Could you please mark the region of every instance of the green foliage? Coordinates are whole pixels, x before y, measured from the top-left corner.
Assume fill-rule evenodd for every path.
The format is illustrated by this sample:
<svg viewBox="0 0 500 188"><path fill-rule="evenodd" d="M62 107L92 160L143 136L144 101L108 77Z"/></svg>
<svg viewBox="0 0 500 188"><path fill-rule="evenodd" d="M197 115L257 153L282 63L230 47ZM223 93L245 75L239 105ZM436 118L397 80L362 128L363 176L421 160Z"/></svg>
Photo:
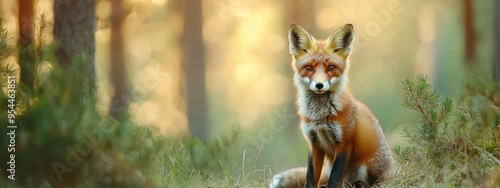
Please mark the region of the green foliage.
<svg viewBox="0 0 500 188"><path fill-rule="evenodd" d="M56 45L48 41L38 41L34 48L37 53L34 54L39 66L49 67L47 69L35 71L37 79L34 91L27 90L18 84L16 88L16 139L15 153L6 152L10 139L5 136L0 137L0 161L4 161L0 167L0 187L139 187L197 187L202 186L217 187L243 184L244 177L232 177L236 170L240 170L239 162L235 160L235 146L238 142L240 130L236 129L231 134L205 143L193 138L178 139L168 138L160 134L158 129L138 125L127 115L119 121L109 117L101 117L95 104L100 102L94 91L77 86L90 82L83 73L80 63L85 54L75 57L71 67L62 68L56 61L55 54ZM18 75L15 66L6 65L5 59L14 51L7 41L8 37L0 22L0 83L5 87L7 75ZM10 160L10 154L15 154L16 166L16 181L7 180L6 162ZM0 115L0 122L7 122L6 97L4 91L0 91L1 110ZM244 185L252 187L262 187L264 182L248 181ZM5 133L11 130L2 124L0 132ZM40 32L47 31L43 28L38 28ZM39 39L43 38L40 33Z"/></svg>
<svg viewBox="0 0 500 188"><path fill-rule="evenodd" d="M421 121L422 126L418 127L420 132L417 136L423 136L417 140L433 142L436 137L438 133L438 129L441 124L447 124L446 120L453 106L452 100L447 97L443 99L436 91L432 89L431 85L427 83L427 78L423 75L418 75L415 81L411 80L410 78L406 78L401 84L403 89L403 99L404 101L403 106L415 111L419 112L422 116Z"/></svg>
<svg viewBox="0 0 500 188"><path fill-rule="evenodd" d="M460 186L473 187L480 186L500 186L491 182L499 181L493 172L500 170L500 143L498 139L500 132L499 122L500 112L495 100L500 97L499 87L491 81L484 84L467 84L469 92L455 101L438 94L427 81L426 76L418 75L416 79L405 78L401 83L404 96L403 106L418 112L420 119L418 126L404 129L404 135L410 139L411 146L394 148L400 170L390 179L382 184L383 187L404 187L421 186L425 187Z"/></svg>
<svg viewBox="0 0 500 188"><path fill-rule="evenodd" d="M128 119L119 122L98 115L94 103L98 102L95 96L90 95L80 100L69 100L76 94L88 92L72 86L86 80L82 74L75 74L79 62L75 61L74 66L68 69L62 69L54 60L54 44L47 44L40 47L44 53L36 57L47 62L51 69L45 72L37 72L36 76L45 75L46 79L37 83L39 90L30 93L18 84L16 90L16 106L15 131L16 141L15 152L7 152L7 146L11 140L3 135L0 140L0 157L2 161L10 161L10 154L15 154L16 166L16 181L7 180L7 172L2 170L0 184L12 187L37 187L43 185L79 187L84 186L106 186L133 187L151 184L140 172L148 168L150 157L162 145L161 140L155 136L151 139L156 139L153 144L137 146L132 138L141 135L140 129L147 129L130 123ZM5 63L5 56L1 56L0 61L2 63L0 83L7 83L7 76L17 76L15 69ZM0 115L0 122L8 122L7 115L7 110L1 110ZM141 154L132 159L126 154L136 150L141 150ZM0 132L4 133L14 130L1 125ZM8 169L4 162L0 168ZM1 101L6 101L6 96L2 95ZM8 106L3 103L1 108Z"/></svg>
<svg viewBox="0 0 500 188"><path fill-rule="evenodd" d="M11 45L10 47L8 43L9 39L9 36L8 38L7 32L3 26L3 19L1 17L0 19L0 27L1 25L0 30L0 59L5 59L10 51L11 51Z"/></svg>
<svg viewBox="0 0 500 188"><path fill-rule="evenodd" d="M7 34L7 32L3 26L3 20L4 19L0 18L0 62L2 62L7 58L9 54L12 49L8 42L10 40ZM14 72L12 66L7 66L4 68L0 68L0 75L1 77L5 77L8 75L12 75ZM0 92L0 105L2 105L0 109L5 109L6 105L6 96L4 92ZM0 82L0 87L4 88L7 84L6 82L2 82L1 84ZM0 64L0 66L4 66L2 65Z"/></svg>

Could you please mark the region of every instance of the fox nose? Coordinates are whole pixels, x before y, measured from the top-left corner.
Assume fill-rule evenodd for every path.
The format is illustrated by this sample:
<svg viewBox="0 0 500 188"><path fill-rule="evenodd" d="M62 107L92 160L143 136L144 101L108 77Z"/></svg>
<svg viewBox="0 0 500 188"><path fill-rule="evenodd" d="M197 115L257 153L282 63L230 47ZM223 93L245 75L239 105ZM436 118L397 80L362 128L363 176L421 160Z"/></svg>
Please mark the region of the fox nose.
<svg viewBox="0 0 500 188"><path fill-rule="evenodd" d="M315 87L318 89L322 89L324 85L322 84L324 83L318 82L320 83L316 83Z"/></svg>

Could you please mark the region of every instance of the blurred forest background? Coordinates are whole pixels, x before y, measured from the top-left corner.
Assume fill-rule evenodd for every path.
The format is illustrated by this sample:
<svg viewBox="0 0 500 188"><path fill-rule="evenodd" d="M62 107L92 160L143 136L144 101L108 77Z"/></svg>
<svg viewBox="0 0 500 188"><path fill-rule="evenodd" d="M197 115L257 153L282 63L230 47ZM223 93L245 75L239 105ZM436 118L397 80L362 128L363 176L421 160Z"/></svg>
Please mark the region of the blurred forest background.
<svg viewBox="0 0 500 188"><path fill-rule="evenodd" d="M135 124L147 127L158 127L161 134L168 138L180 139L194 136L203 142L235 133L239 139L232 162L244 168L263 169L268 174L289 166L306 164L308 146L300 134L294 107L295 90L292 81L291 57L288 52L287 32L290 24L297 23L319 39L325 39L344 23L353 23L356 32L355 49L351 57L350 86L357 98L369 106L379 120L392 146L407 146L407 141L400 133L402 128L415 124L418 115L404 109L400 81L407 76L423 73L429 77L429 81L438 92L446 96L457 97L464 93L466 80L500 78L500 2L493 0L393 0L383 1L279 0L275 1L253 0L207 0L203 1L155 0L9 0L0 2L0 13L5 31L10 37L6 44L20 48L7 52L1 66L9 66L16 70L23 91L40 90L50 71L56 67L51 63L55 59L66 71L71 70L77 56L83 51L81 73L86 78L96 78L96 82L75 82L74 87L97 88L95 106L98 118L111 117L118 121L127 117ZM76 92L81 102L88 93ZM51 50L55 51L55 58L43 54ZM36 126L37 119L25 120Z"/></svg>

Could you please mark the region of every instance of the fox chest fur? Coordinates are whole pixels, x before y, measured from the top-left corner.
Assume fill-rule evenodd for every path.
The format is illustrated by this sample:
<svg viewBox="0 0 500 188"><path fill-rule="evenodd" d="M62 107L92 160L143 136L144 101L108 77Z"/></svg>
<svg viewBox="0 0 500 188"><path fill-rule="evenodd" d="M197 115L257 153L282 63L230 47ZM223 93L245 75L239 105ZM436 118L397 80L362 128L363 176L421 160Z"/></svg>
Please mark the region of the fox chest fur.
<svg viewBox="0 0 500 188"><path fill-rule="evenodd" d="M352 113L353 107L349 106L343 106L340 102L336 93L328 92L319 95L313 92L304 91L306 92L300 94L305 94L305 97L300 97L304 100L299 102L299 114L301 118L301 129L304 136L310 144L316 143L320 143L320 146L327 151L334 152L333 148L338 148L342 142L344 131L346 127L352 127L354 124L354 116L345 116L345 113ZM332 153L330 154L334 155L336 154Z"/></svg>

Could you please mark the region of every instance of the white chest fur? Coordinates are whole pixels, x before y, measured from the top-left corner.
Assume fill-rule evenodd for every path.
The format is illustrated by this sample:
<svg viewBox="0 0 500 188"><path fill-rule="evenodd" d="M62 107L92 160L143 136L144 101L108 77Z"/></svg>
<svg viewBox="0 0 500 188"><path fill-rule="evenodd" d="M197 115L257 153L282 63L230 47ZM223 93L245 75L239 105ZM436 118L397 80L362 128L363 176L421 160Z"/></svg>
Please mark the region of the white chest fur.
<svg viewBox="0 0 500 188"><path fill-rule="evenodd" d="M301 125L301 129L303 134L307 139L311 143L319 142L324 149L328 150L332 150L326 148L333 148L337 145L342 141L342 129L340 124L335 122L319 121L313 121L308 123L302 122Z"/></svg>

